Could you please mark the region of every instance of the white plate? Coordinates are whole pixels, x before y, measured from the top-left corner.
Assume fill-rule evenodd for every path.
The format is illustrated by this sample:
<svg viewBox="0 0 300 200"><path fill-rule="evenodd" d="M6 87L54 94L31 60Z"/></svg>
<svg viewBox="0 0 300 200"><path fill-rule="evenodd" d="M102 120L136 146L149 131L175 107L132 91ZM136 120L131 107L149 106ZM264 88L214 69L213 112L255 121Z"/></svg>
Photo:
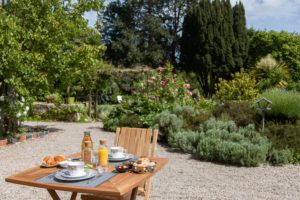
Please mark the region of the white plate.
<svg viewBox="0 0 300 200"><path fill-rule="evenodd" d="M129 154L124 154L126 155L122 158L114 158L110 156L112 155L109 155L109 161L112 162L120 162L129 160L135 157L133 156L135 155Z"/></svg>
<svg viewBox="0 0 300 200"><path fill-rule="evenodd" d="M95 175L96 177L97 172L95 170L91 169L85 169L86 175L81 177L77 177L69 178L63 176L64 173L63 170L58 171L55 175L55 178L62 181L79 181L89 179L94 177Z"/></svg>
<svg viewBox="0 0 300 200"><path fill-rule="evenodd" d="M81 174L80 175L72 176L69 172L68 170L62 170L61 173L62 171L61 175L66 178L77 178L82 177L87 175L87 172L85 171Z"/></svg>

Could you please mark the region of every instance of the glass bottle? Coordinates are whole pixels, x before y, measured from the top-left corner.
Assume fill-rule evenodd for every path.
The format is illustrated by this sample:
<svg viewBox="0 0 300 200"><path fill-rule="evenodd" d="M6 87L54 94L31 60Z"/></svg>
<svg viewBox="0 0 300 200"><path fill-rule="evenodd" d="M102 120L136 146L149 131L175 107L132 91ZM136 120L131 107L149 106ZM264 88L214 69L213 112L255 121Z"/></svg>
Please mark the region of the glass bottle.
<svg viewBox="0 0 300 200"><path fill-rule="evenodd" d="M99 166L104 167L108 167L108 152L107 141L105 140L100 140L100 145L98 151L98 158Z"/></svg>
<svg viewBox="0 0 300 200"><path fill-rule="evenodd" d="M85 141L91 141L91 147L93 150L93 143L90 133L90 131L86 131L85 130L84 135L82 142L81 148L82 152L85 146Z"/></svg>
<svg viewBox="0 0 300 200"><path fill-rule="evenodd" d="M93 150L91 144L92 144L91 141L85 141L84 146L84 147L82 155L82 159L85 164L92 164Z"/></svg>

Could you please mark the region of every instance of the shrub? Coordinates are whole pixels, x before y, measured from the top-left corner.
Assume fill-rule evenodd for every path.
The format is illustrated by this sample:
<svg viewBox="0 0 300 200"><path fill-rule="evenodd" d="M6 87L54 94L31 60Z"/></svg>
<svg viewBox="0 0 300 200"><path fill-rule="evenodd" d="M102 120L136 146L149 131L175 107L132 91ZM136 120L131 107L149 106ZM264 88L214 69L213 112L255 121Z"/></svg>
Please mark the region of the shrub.
<svg viewBox="0 0 300 200"><path fill-rule="evenodd" d="M81 106L61 106L59 107L51 108L41 115L40 118L42 120L63 121L78 121L82 122L86 120L88 116L87 115L87 110L85 107Z"/></svg>
<svg viewBox="0 0 300 200"><path fill-rule="evenodd" d="M114 108L116 106L112 105L100 105L99 107L98 105L97 113L95 113L95 117L102 120L106 119L110 113Z"/></svg>
<svg viewBox="0 0 300 200"><path fill-rule="evenodd" d="M255 131L254 124L243 128L238 128L233 121L224 122L213 119L209 119L205 124L203 131L199 132L181 130L177 132L170 132L168 139L168 143L171 147L176 148L188 153L195 153L201 160L214 161L245 166L256 166L266 161L271 144L266 137L261 136L258 132Z"/></svg>
<svg viewBox="0 0 300 200"><path fill-rule="evenodd" d="M155 126L159 129L160 133L160 139L167 141L168 136L173 132L177 132L179 131L186 130L197 131L202 130L203 123L208 120L211 116L211 113L208 111L200 109L196 109L192 107L188 106L178 106L173 109L167 110L166 110L156 116L156 118L154 122Z"/></svg>
<svg viewBox="0 0 300 200"><path fill-rule="evenodd" d="M260 134L256 132L254 126L250 125L244 128L240 128L238 129L233 121L225 122L212 119L207 122L204 131L200 135L199 143L197 147L197 155L202 159L211 161L215 161L246 166L256 166L266 161L268 151L271 145L265 137L260 136Z"/></svg>
<svg viewBox="0 0 300 200"><path fill-rule="evenodd" d="M173 111L178 117L182 119L183 123L183 128L187 130L190 130L195 131L200 130L204 122L208 120L211 116L211 115L210 111L201 109L196 109L192 107L188 106L177 106Z"/></svg>
<svg viewBox="0 0 300 200"><path fill-rule="evenodd" d="M296 155L295 156L299 155L300 157L300 127L299 125L281 124L271 123L267 123L267 128L265 132L266 136L271 140L275 148L280 149L285 149L287 148L293 150Z"/></svg>
<svg viewBox="0 0 300 200"><path fill-rule="evenodd" d="M159 139L165 141L168 139L169 135L171 135L172 132L177 132L181 130L183 125L183 121L174 114L171 113L167 110L166 110L156 116L155 123L156 128L158 128L159 129L160 137Z"/></svg>
<svg viewBox="0 0 300 200"><path fill-rule="evenodd" d="M288 66L283 63L279 63L273 58L271 54L268 54L267 56L260 59L256 64L255 68L251 72L258 82L258 86L260 90L264 90L271 87L283 88L287 88L289 83L291 79L289 73Z"/></svg>
<svg viewBox="0 0 300 200"><path fill-rule="evenodd" d="M261 95L272 101L272 105L271 106L272 110L268 112L267 111L267 116L272 119L278 121L285 121L290 120L288 121L294 122L298 119L300 119L300 96L299 92L292 91L288 91L274 88L272 89L267 90Z"/></svg>
<svg viewBox="0 0 300 200"><path fill-rule="evenodd" d="M45 101L48 103L60 104L64 103L64 100L62 96L58 93L55 93L45 96Z"/></svg>
<svg viewBox="0 0 300 200"><path fill-rule="evenodd" d="M247 101L228 101L218 106L213 110L213 114L216 118L221 119L224 115L228 115L230 119L234 121L237 125L238 126L246 126L249 124L255 123L255 112L252 108L250 103Z"/></svg>
<svg viewBox="0 0 300 200"><path fill-rule="evenodd" d="M290 163L294 162L293 161L293 152L291 150L287 149L278 150L273 148L269 155L268 160L272 165L282 165Z"/></svg>
<svg viewBox="0 0 300 200"><path fill-rule="evenodd" d="M124 102L116 107L117 108L113 109L104 121L104 129L112 131L115 131L116 127L121 126L138 127L148 128L149 127L153 126L155 118L155 116L159 113L163 111L164 107L164 105L158 102L154 101L150 101L143 99L135 99L132 101ZM131 122L126 122L127 118L129 118Z"/></svg>
<svg viewBox="0 0 300 200"><path fill-rule="evenodd" d="M141 124L140 119L138 115L136 114L126 114L128 115L123 115L120 120L118 126L123 127L134 127L138 128L139 127L143 127L142 122Z"/></svg>
<svg viewBox="0 0 300 200"><path fill-rule="evenodd" d="M199 138L200 136L199 132L188 131L180 130L182 131L175 132L171 132L169 135L168 139L168 143L171 147L179 149L186 153L195 153L199 142Z"/></svg>
<svg viewBox="0 0 300 200"><path fill-rule="evenodd" d="M241 72L238 72L233 75L233 79L229 81L227 80L220 79L220 82L216 85L217 89L216 98L222 100L249 100L253 99L257 96L258 92L256 88L256 81L248 74L241 70Z"/></svg>
<svg viewBox="0 0 300 200"><path fill-rule="evenodd" d="M183 105L186 105L194 102L193 95L191 91L192 86L176 76L176 74L173 74L173 66L168 63L164 68L162 67L157 68L157 70L153 72L150 77L148 77L140 82L136 84L136 92L137 96L146 98L151 101L158 101L164 103L175 103Z"/></svg>

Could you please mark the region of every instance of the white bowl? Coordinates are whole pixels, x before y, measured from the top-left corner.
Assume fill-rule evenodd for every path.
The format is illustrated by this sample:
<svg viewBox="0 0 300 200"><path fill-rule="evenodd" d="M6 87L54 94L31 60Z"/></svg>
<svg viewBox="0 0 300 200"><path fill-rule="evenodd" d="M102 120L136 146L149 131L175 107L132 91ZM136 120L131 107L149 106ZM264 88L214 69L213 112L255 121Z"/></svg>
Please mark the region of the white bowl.
<svg viewBox="0 0 300 200"><path fill-rule="evenodd" d="M63 168L67 168L69 166L69 162L71 161L63 161L59 162L59 165Z"/></svg>

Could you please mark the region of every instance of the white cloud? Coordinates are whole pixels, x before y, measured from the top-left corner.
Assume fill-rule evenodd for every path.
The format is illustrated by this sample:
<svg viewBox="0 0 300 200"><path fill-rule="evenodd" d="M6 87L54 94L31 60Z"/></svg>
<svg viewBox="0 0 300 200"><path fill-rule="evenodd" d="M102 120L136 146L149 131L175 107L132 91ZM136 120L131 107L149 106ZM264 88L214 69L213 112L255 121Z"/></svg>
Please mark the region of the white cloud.
<svg viewBox="0 0 300 200"><path fill-rule="evenodd" d="M261 29L273 29L277 30L286 29L288 26L289 31L300 31L300 24L298 19L300 18L300 0L241 0L244 5L246 12L247 21L249 26L257 27ZM231 0L233 5L239 0Z"/></svg>

